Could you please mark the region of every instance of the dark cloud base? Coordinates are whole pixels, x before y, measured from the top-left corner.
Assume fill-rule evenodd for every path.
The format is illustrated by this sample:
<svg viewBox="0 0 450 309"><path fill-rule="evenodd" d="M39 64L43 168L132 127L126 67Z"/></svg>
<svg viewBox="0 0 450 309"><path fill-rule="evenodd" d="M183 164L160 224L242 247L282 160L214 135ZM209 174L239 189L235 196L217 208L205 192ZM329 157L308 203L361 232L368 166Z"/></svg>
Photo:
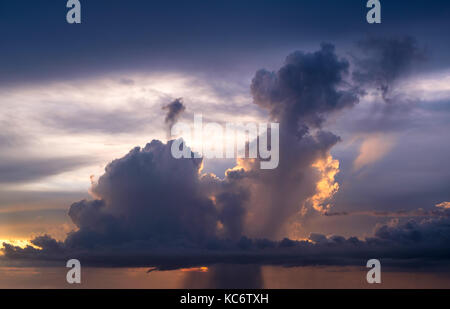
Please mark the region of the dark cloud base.
<svg viewBox="0 0 450 309"><path fill-rule="evenodd" d="M120 245L104 247L99 246L92 250L68 248L66 243L56 241L48 236L37 237L32 242L43 249L15 247L4 243L4 259L27 264L52 263L61 263L72 258L78 258L84 265L95 266L122 267L150 267L156 270L165 270L219 264L245 264L295 266L322 265L364 265L368 259L375 258L380 259L384 266L404 268L424 268L438 266L450 267L450 222L447 218L417 221L411 220L404 223L379 226L372 237L361 240L355 237L327 236L320 234L311 234L309 240L297 241L286 239L275 241L264 239L251 239L243 237L238 241L212 239L204 248L189 248L158 246L146 241L136 241Z"/></svg>

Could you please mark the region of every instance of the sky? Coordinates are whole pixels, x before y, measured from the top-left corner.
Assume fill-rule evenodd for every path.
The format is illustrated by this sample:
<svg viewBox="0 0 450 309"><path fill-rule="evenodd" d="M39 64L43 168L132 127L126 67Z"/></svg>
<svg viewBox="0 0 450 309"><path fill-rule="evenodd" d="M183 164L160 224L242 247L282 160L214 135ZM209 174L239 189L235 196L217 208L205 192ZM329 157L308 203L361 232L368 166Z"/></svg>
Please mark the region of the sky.
<svg viewBox="0 0 450 309"><path fill-rule="evenodd" d="M413 267L419 263L448 263L450 256L449 230L450 198L450 142L450 44L445 29L450 29L450 6L447 1L382 1L382 24L367 24L365 1L158 1L81 1L81 24L67 24L65 1L46 0L22 2L0 1L0 240L4 240L1 262L32 265L76 256L95 266L155 267L169 269L225 263L251 263L259 265L363 265L365 257L375 254L397 267ZM259 160L209 159L175 159L170 156L170 126L180 121L191 123L197 113L209 122L275 122L280 124L280 162L275 170L259 170ZM183 137L195 152L199 141Z"/></svg>

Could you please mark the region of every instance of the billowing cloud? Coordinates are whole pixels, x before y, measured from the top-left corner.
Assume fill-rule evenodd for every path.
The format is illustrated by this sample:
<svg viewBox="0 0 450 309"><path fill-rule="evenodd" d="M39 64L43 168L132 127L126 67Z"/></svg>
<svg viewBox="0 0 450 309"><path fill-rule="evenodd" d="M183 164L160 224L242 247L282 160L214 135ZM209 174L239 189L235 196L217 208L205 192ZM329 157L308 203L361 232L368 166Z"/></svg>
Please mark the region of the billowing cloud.
<svg viewBox="0 0 450 309"><path fill-rule="evenodd" d="M138 147L132 150L124 157L113 161L105 168L105 174L101 176L91 190L96 199L92 201L84 200L73 204L70 209L69 215L79 230L69 235L66 241L67 246L71 247L102 246L110 244L119 244L135 241L151 241L156 245L165 244L195 245L207 243L208 238L214 238L218 213L211 200L200 188L199 170L201 166L201 159L174 159L171 154L171 141L167 145L155 140L142 149Z"/></svg>
<svg viewBox="0 0 450 309"><path fill-rule="evenodd" d="M278 168L269 172L258 169L256 162L245 162L239 183L246 183L250 194L248 209L249 215L245 218L246 236L278 238L288 233L291 221L301 210L309 199L323 189L322 194L326 191L323 184L334 186L329 193L334 192L337 187L325 180L329 176L325 170L321 171L318 162L332 161L329 151L340 139L337 135L322 129L322 125L327 116L357 103L359 93L345 82L349 67L348 61L337 56L333 45L322 44L320 50L311 53L295 52L287 57L283 66L276 73L260 69L252 79L251 90L255 104L269 111L272 120L280 123L280 162ZM307 203L313 208L320 209L325 199L316 199L311 203Z"/></svg>
<svg viewBox="0 0 450 309"><path fill-rule="evenodd" d="M287 57L283 66L276 72L270 72L266 70L259 70L252 81L251 90L255 103L261 107L269 110L272 118L283 122L291 132L301 133L298 129L302 129L305 125L319 128L328 113L347 107L351 107L358 102L357 93L346 87L345 79L349 69L349 62L344 59L339 59L335 52L334 46L330 44L322 44L320 50L313 53L295 52Z"/></svg>

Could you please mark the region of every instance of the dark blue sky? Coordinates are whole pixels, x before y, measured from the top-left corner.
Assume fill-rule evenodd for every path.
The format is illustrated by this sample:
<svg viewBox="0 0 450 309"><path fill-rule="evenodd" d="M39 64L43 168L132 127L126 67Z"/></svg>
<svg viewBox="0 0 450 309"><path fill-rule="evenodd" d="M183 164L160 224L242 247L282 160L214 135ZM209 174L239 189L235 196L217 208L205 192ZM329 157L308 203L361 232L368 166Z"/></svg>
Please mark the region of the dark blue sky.
<svg viewBox="0 0 450 309"><path fill-rule="evenodd" d="M373 35L413 35L434 52L436 61L449 54L450 48L444 29L450 29L450 4L446 1L382 1L382 24L370 25L365 20L367 9L365 0L339 1L271 1L265 0L231 1L150 1L142 0L126 1L110 0L82 1L82 24L67 24L65 18L67 10L65 0L17 1L1 1L0 5L0 34L1 40L0 63L0 79L2 83L35 80L68 78L75 75L95 74L107 71L144 69L201 72L238 70L243 67L256 68L267 62L267 54L283 54L293 49L317 46L321 41L340 42L350 44L364 36Z"/></svg>

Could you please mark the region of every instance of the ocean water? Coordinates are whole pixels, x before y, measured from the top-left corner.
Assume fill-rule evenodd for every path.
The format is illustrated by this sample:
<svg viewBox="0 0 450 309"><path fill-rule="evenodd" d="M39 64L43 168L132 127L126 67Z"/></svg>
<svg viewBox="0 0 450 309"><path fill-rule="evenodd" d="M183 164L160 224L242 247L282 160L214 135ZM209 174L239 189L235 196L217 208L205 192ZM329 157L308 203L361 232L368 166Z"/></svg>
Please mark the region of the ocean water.
<svg viewBox="0 0 450 309"><path fill-rule="evenodd" d="M105 288L110 289L125 288L164 289L187 288L224 288L228 289L237 288L280 288L297 289L328 288L332 289L361 288L450 288L450 272L428 271L409 271L390 269L382 269L382 284L368 284L366 280L367 269L363 267L308 266L303 267L260 266L256 265L217 265L209 267L203 267L165 271L156 271L148 272L149 268L101 268L83 267L81 275L81 285L71 285L66 282L66 274L68 269L64 267L0 267L0 288L94 288Z"/></svg>

